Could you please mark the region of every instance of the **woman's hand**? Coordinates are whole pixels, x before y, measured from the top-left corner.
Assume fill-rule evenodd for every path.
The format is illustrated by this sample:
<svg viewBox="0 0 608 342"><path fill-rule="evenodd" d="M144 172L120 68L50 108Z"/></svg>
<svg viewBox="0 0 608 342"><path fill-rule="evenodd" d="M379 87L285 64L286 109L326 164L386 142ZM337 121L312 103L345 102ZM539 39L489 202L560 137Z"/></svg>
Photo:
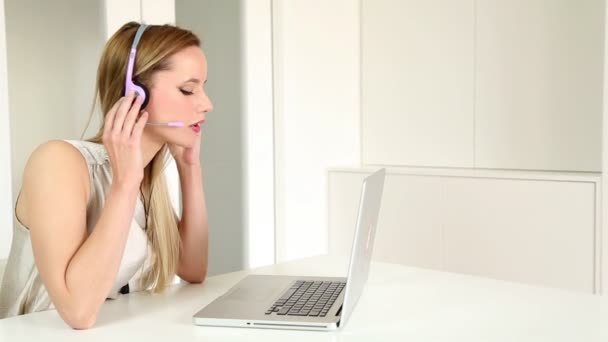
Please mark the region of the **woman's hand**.
<svg viewBox="0 0 608 342"><path fill-rule="evenodd" d="M103 143L108 153L112 169L113 177L112 183L121 186L139 186L143 178L143 171L144 167L142 158L141 141L142 133L148 118L147 112L145 112L138 118L143 97L135 96L132 90L128 95L119 99L106 115L103 137Z"/></svg>
<svg viewBox="0 0 608 342"><path fill-rule="evenodd" d="M178 167L189 166L193 166L200 165L200 152L201 138L202 134L198 134L196 142L192 148L186 148L173 144L169 144L169 148L172 155L175 160Z"/></svg>

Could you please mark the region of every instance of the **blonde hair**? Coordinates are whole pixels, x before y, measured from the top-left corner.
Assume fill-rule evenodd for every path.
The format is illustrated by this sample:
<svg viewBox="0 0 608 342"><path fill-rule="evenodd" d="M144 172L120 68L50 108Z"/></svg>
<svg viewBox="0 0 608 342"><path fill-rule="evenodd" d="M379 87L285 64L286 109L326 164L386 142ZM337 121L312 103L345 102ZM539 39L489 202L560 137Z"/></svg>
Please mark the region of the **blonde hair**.
<svg viewBox="0 0 608 342"><path fill-rule="evenodd" d="M142 279L142 286L146 288L153 287L155 292L160 292L170 283L175 274L180 255L181 243L178 227L178 219L169 198L164 171L171 157L166 143L146 167L140 189L146 210L146 233L153 252L152 266ZM94 102L86 128L89 125L98 100L103 117L115 103L124 95L124 87L128 58L135 33L141 24L134 22L129 22L121 27L106 43L98 67ZM198 37L190 31L171 25L148 25L138 45L134 67L133 78L150 89L152 88L151 79L155 72L170 69L168 59L175 53L187 47L201 45ZM102 116L100 129L95 136L86 141L101 143L104 129L104 121Z"/></svg>

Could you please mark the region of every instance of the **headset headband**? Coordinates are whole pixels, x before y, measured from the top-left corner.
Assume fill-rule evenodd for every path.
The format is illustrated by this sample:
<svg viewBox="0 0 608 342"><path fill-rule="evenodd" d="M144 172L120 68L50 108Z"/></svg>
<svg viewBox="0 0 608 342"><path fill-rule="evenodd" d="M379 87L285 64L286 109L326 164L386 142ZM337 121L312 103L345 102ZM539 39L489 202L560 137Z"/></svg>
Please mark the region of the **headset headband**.
<svg viewBox="0 0 608 342"><path fill-rule="evenodd" d="M130 51L125 84L125 95L127 95L128 91L133 88L137 89L138 88L133 82L133 69L135 61L136 53L138 44L147 26L146 24L141 24L136 33L131 47L131 51ZM139 95L144 95L143 93Z"/></svg>

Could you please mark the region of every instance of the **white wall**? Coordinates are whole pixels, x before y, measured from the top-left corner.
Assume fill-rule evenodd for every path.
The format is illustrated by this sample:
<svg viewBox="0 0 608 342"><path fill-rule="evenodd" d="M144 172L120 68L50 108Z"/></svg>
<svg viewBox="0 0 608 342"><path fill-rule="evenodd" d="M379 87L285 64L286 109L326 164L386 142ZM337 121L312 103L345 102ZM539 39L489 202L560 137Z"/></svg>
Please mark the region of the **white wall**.
<svg viewBox="0 0 608 342"><path fill-rule="evenodd" d="M6 20L10 117L12 158L13 204L20 188L23 169L32 151L40 144L52 139L75 139L79 138L87 120L93 98L95 74L99 55L104 42L102 18L99 17L101 5L100 1L74 4L70 1L61 1L41 4L36 1L6 1ZM39 58L43 50L46 58ZM36 93L36 101L32 101L32 95ZM49 40L45 37L56 37Z"/></svg>
<svg viewBox="0 0 608 342"><path fill-rule="evenodd" d="M51 139L79 139L89 114L93 98L95 74L99 55L104 42L103 27L103 18L99 15L102 5L101 1L75 2L70 1L42 2L27 0L26 1L5 1L6 41L6 49L1 50L7 54L8 82L8 103L10 107L10 119L4 129L10 127L11 166L12 183L11 208L14 203L21 184L22 171L29 156L36 146ZM3 235L1 241L10 241L10 236ZM12 230L12 224L4 226Z"/></svg>
<svg viewBox="0 0 608 342"><path fill-rule="evenodd" d="M323 0L274 0L273 5L274 90L275 110L276 196L276 244L278 262L327 252L326 193L326 169L333 165L359 165L360 158L359 117L360 113L359 98L360 87L359 76L359 9L355 2L348 0L327 1Z"/></svg>
<svg viewBox="0 0 608 342"><path fill-rule="evenodd" d="M13 213L11 173L11 167L10 138L11 140L10 126L7 69L6 43L5 22L5 15L4 0L0 4L0 162L2 165L0 168L0 188L5 190L0 192L0 259L7 258L9 251L12 237L13 217Z"/></svg>
<svg viewBox="0 0 608 342"><path fill-rule="evenodd" d="M598 224L605 227L608 220L608 137L606 133L608 130L608 99L608 59L604 57L603 82L603 97L602 130L602 178L601 191L598 197L601 210L598 216ZM599 266L602 272L601 284L604 295L608 294L608 231L604 229L597 242L598 249L603 253ZM604 56L608 56L608 24L605 19L604 28ZM606 4L603 12L604 18L608 18L608 4Z"/></svg>
<svg viewBox="0 0 608 342"><path fill-rule="evenodd" d="M214 105L214 111L208 115L202 133L201 159L203 170L205 192L209 216L210 233L209 248L210 257L209 273L214 274L240 270L247 264L246 219L246 176L245 166L246 162L243 111L244 104L243 81L243 38L242 3L237 0L221 1L204 0L206 1L176 0L176 24L194 31L202 39L202 47L208 61L208 81L205 87L210 98Z"/></svg>
<svg viewBox="0 0 608 342"><path fill-rule="evenodd" d="M274 181L272 55L272 29L271 0L194 1L178 0L176 4L176 22L200 35L208 60L208 93L215 105L214 112L209 114L204 131L202 158L205 176L205 187L210 219L210 261L212 274L271 264L275 259L274 236Z"/></svg>
<svg viewBox="0 0 608 342"><path fill-rule="evenodd" d="M105 36L107 40L123 25L127 22L132 21L142 21L142 5L141 0L103 0L104 10L104 18Z"/></svg>
<svg viewBox="0 0 608 342"><path fill-rule="evenodd" d="M214 112L209 114L204 130L202 157L210 224L210 273L219 273L271 264L275 259L274 234L274 185L272 31L271 0L194 1L190 0L177 0L176 5L176 23L192 30L200 36L208 61L208 82L206 87L214 105Z"/></svg>
<svg viewBox="0 0 608 342"><path fill-rule="evenodd" d="M175 24L176 19L175 10L176 12L175 4L175 0L141 0L141 17L144 22L148 24L160 25L167 24ZM124 1L120 1L121 5L125 2Z"/></svg>
<svg viewBox="0 0 608 342"><path fill-rule="evenodd" d="M271 0L247 0L241 2L243 10L242 16L243 56L243 80L242 87L244 103L243 112L245 164L246 210L245 214L247 259L245 267L251 268L271 264L275 261L274 158L273 106L272 15Z"/></svg>
<svg viewBox="0 0 608 342"><path fill-rule="evenodd" d="M161 25L164 24L175 24L175 0L104 0L104 9L106 33L107 39L122 26L127 22L132 21L142 21L147 24Z"/></svg>

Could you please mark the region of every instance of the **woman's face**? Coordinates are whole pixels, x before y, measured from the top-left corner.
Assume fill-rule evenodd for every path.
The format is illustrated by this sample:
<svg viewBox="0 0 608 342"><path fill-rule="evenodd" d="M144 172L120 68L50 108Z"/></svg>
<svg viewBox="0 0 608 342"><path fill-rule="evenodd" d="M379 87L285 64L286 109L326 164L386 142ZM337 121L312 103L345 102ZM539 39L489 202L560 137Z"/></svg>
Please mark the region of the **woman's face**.
<svg viewBox="0 0 608 342"><path fill-rule="evenodd" d="M203 87L207 79L207 60L200 47L192 46L175 53L169 60L169 70L159 71L152 76L149 102L146 110L149 114L148 123L164 123L176 121L185 123L183 127L178 128L148 125L145 130L161 141L174 144L188 148L193 146L200 141L198 137L201 133L202 126L205 120L206 113L212 111L213 106ZM200 124L200 130L192 126Z"/></svg>

